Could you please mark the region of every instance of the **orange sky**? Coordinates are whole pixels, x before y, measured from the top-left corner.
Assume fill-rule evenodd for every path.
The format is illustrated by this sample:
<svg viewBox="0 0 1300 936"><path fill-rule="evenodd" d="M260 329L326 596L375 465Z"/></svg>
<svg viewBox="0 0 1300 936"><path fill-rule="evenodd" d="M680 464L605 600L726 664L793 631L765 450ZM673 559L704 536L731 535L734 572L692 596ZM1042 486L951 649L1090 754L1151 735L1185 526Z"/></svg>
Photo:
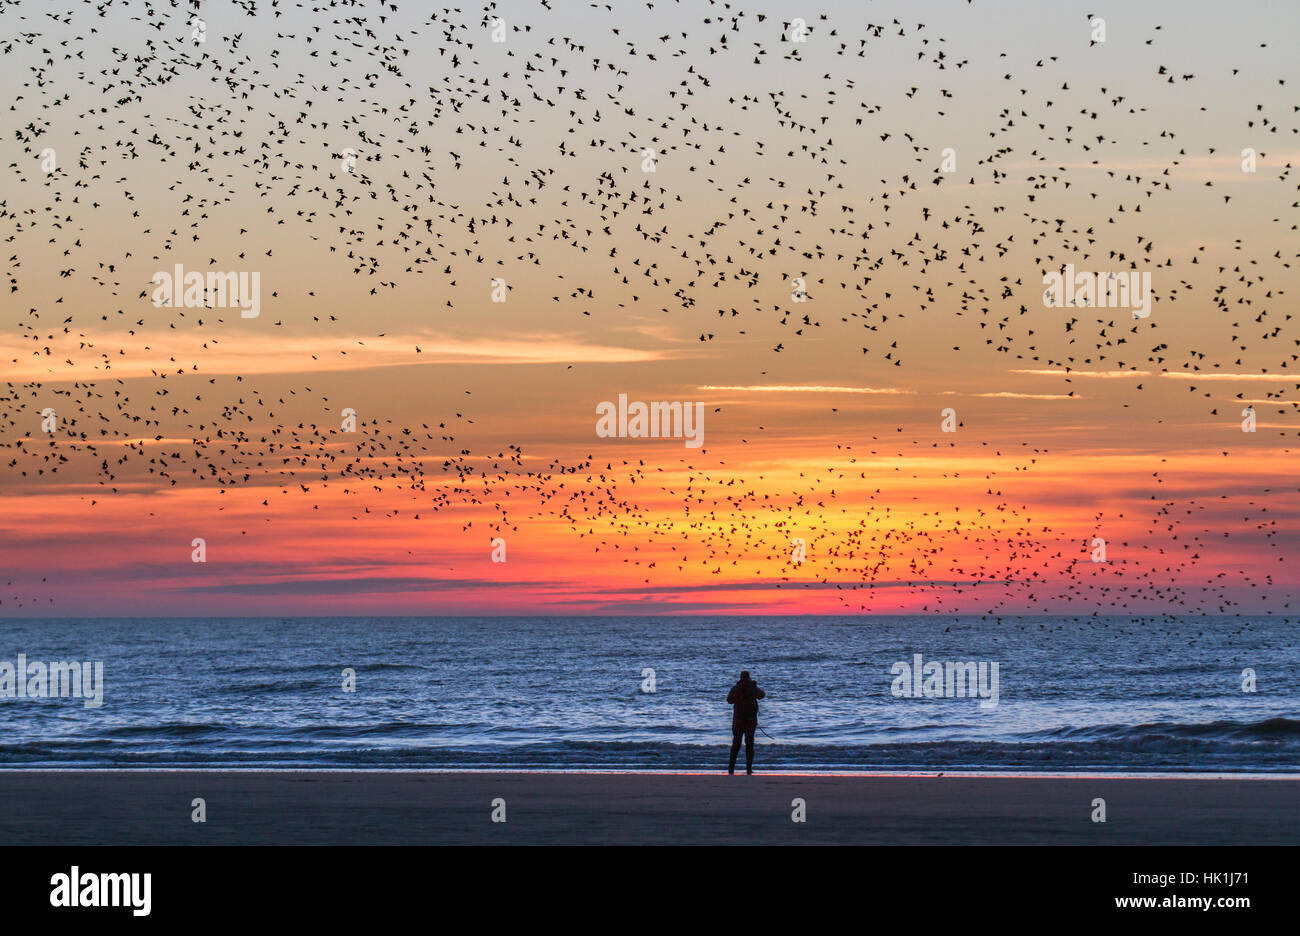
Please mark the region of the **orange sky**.
<svg viewBox="0 0 1300 936"><path fill-rule="evenodd" d="M14 181L3 216L11 285L0 346L5 368L0 615L405 614L943 611L1108 613L1286 611L1297 582L1286 561L1297 514L1293 299L1296 281L1294 62L1271 42L1294 24L1294 12L1253 4L1214 31L1164 4L1114 14L1107 43L1090 47L1082 12L1035 7L952 4L922 28L906 4L884 4L872 19L899 23L859 47L856 9L832 3L805 50L787 49L752 15L725 26L686 9L561 14L570 43L548 43L541 27L494 49L476 21L432 29L428 47L463 34L455 68L444 50L383 70L361 52L324 64L296 10L272 34L212 15L208 58L117 10L99 27L113 39L74 67L113 68L115 49L142 53L157 36L185 67L105 115L72 70L48 73L66 99L31 82L32 47L14 52L19 137L1 144ZM1043 307L1042 275L1069 262L1089 271L1149 271L1156 303L1148 320L1122 310ZM190 270L259 271L263 311L153 308L149 278L180 263ZM633 400L703 402L705 444L597 437L596 406L623 393ZM334 23L339 36L420 28L425 12L404 11L389 24ZM524 2L502 8L515 24L541 14ZM47 44L78 34L71 23L45 25ZM43 176L36 155L50 145L62 168ZM1259 172L1241 172L1243 146L1260 151ZM223 84L256 73L245 100ZM945 146L958 154L955 174L937 170ZM360 153L354 174L339 168L345 146ZM645 145L660 155L653 175L640 170ZM493 536L505 538L507 562L491 561ZM1090 560L1095 537L1107 540L1107 563ZM206 540L206 563L190 561L194 537ZM1246 406L1256 408L1256 432L1240 431ZM358 432L341 432L344 408L356 412ZM507 302L492 301L494 276L508 284ZM60 419L52 435L40 429L45 407ZM944 409L955 410L957 432L940 430Z"/></svg>

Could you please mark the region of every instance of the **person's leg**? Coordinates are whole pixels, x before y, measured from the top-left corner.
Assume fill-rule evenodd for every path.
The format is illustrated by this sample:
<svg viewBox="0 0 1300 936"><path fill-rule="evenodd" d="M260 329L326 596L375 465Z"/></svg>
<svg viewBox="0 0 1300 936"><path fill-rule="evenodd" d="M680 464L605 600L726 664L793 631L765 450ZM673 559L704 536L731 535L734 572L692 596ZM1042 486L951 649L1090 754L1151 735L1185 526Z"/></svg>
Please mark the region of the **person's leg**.
<svg viewBox="0 0 1300 936"><path fill-rule="evenodd" d="M737 758L741 743L742 734L740 731L733 729L733 741L730 750L729 769L729 773L734 773Z"/></svg>
<svg viewBox="0 0 1300 936"><path fill-rule="evenodd" d="M746 766L747 772L752 774L753 768L755 737L755 729L751 727L745 733L746 755Z"/></svg>

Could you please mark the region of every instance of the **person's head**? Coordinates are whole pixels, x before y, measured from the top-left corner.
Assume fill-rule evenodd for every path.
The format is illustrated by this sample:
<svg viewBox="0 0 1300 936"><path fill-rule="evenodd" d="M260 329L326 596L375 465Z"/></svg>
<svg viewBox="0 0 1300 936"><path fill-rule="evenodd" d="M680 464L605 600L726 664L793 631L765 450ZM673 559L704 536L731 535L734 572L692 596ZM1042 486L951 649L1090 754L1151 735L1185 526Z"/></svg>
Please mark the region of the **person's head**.
<svg viewBox="0 0 1300 936"><path fill-rule="evenodd" d="M745 670L740 673L740 677L741 681L750 681L750 675L749 671Z"/></svg>

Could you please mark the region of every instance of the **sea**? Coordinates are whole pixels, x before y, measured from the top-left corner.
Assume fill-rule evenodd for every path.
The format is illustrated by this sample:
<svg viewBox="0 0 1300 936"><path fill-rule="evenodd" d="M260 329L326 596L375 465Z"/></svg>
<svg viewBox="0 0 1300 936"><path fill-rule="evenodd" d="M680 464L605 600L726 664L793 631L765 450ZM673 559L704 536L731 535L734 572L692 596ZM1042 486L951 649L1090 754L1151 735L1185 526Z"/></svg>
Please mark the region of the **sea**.
<svg viewBox="0 0 1300 936"><path fill-rule="evenodd" d="M963 616L674 616L621 617L361 617L0 620L0 768L153 768L695 771L724 769L732 733L727 693L744 668L763 688L756 765L759 771L1293 773L1300 769L1300 642L1295 619L1275 617ZM29 663L102 662L102 704L45 694L31 680L16 688L19 654ZM962 685L956 672L984 676Z"/></svg>

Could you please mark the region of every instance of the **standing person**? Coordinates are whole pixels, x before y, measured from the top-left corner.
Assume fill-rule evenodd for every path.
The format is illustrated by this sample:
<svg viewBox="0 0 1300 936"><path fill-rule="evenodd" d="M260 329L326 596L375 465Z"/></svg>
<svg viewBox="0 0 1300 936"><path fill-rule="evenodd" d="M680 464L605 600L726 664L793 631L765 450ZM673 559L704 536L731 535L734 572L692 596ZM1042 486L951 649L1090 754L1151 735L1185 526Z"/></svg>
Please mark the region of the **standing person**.
<svg viewBox="0 0 1300 936"><path fill-rule="evenodd" d="M746 774L753 775L754 735L757 727L758 711L758 700L765 698L765 692L751 679L749 671L742 671L739 680L732 688L727 697L727 702L733 705L733 719L732 723L733 739L730 751L729 774L734 774L742 736L744 737L746 748Z"/></svg>

